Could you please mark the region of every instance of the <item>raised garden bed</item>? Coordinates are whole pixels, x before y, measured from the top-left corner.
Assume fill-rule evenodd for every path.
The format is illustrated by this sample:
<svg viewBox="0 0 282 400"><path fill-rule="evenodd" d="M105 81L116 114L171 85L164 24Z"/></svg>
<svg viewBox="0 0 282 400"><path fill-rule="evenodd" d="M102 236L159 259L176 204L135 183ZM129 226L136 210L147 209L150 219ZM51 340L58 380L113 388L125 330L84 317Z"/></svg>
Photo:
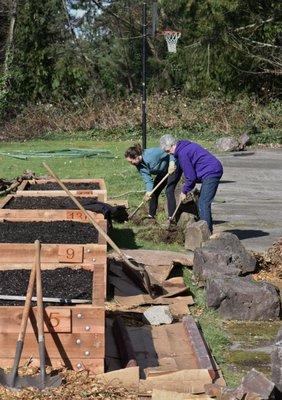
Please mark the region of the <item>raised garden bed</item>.
<svg viewBox="0 0 282 400"><path fill-rule="evenodd" d="M79 265L69 265L62 269L60 264L53 264L52 269L45 270L46 264L42 262L42 272L43 296L49 297L79 298L92 299L92 304L86 305L45 306L44 316L47 363L55 367L65 366L77 370L86 368L95 373L101 373L104 369L105 343L105 313L104 304L106 256L105 245L104 250L97 258L98 262L83 266ZM23 306L15 302L0 302L0 367L12 367L14 353L23 310ZM13 265L10 270L0 268L0 294L17 295L25 295L30 272L18 265ZM31 358L37 365L38 359L38 354L36 334L36 308L34 302L30 313L22 359L23 364ZM29 254L30 259L34 258L34 254ZM42 253L44 253L44 245L42 245Z"/></svg>
<svg viewBox="0 0 282 400"><path fill-rule="evenodd" d="M62 181L71 192L74 196L89 197L94 197L103 202L107 202L107 193L105 184L103 179L66 179ZM51 179L44 180L26 180L21 183L18 188L17 194L23 196L65 196L65 193L55 180Z"/></svg>
<svg viewBox="0 0 282 400"><path fill-rule="evenodd" d="M69 265L62 269L60 264L46 265L52 269L45 270L46 266L43 256L42 270L43 296L50 297L83 298L92 299L92 304L88 305L61 306L47 305L44 310L45 334L47 364L57 368L63 366L77 370L88 369L94 373L101 373L104 369L105 343L105 312L104 305L105 283L106 253L105 246L100 246L100 254L97 254L97 262L83 266L79 265ZM23 306L13 302L5 303L1 300L0 311L0 367L11 367L13 363L13 358L23 310ZM25 295L30 272L18 265L13 265L11 270L0 268L0 294ZM29 318L22 358L22 364L31 359L38 364L38 349L36 331L36 308L33 302ZM34 257L29 248L28 256L30 260ZM42 256L46 250L42 244Z"/></svg>

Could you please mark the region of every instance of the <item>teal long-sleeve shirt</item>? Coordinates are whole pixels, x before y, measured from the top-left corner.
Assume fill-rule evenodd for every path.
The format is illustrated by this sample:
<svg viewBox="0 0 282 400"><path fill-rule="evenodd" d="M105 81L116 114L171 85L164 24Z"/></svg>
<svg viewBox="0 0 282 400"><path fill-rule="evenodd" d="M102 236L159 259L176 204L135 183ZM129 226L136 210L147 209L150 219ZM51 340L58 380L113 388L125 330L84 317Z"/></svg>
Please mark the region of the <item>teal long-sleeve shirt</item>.
<svg viewBox="0 0 282 400"><path fill-rule="evenodd" d="M157 175L161 173L166 173L168 169L169 162L175 160L173 156L168 154L159 148L149 148L142 151L142 161L136 166L144 182L146 187L146 191L152 191L153 187L153 179L151 175Z"/></svg>

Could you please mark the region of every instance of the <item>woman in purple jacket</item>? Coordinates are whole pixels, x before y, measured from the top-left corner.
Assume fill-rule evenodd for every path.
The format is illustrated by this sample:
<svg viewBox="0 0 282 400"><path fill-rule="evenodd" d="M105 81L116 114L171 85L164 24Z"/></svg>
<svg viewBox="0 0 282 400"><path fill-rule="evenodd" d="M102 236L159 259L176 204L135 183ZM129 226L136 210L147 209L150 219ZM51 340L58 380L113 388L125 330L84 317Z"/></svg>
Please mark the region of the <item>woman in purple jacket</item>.
<svg viewBox="0 0 282 400"><path fill-rule="evenodd" d="M180 201L185 201L188 193L194 188L196 183L202 183L198 205L200 219L206 221L212 234L213 228L211 210L211 205L217 190L219 182L223 174L223 168L221 162L209 152L198 144L187 140L183 140L177 141L171 134L166 134L160 138L160 147L168 153L173 154L176 159L178 159L180 167L184 173L185 180L180 197Z"/></svg>

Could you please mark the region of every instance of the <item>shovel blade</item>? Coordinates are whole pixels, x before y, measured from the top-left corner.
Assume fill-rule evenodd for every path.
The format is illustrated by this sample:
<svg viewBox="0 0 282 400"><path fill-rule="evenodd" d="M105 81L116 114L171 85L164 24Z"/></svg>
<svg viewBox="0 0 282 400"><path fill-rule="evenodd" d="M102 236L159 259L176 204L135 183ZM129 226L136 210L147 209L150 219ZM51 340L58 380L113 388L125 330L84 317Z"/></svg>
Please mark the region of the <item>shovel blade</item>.
<svg viewBox="0 0 282 400"><path fill-rule="evenodd" d="M4 372L4 370L0 367L0 384L5 387L12 390L19 390L30 387L36 388L42 390L48 388L54 388L59 387L62 383L62 378L58 375L52 376L46 375L43 381L40 375L34 376L26 376L22 377L18 376L13 380L11 375Z"/></svg>
<svg viewBox="0 0 282 400"><path fill-rule="evenodd" d="M0 370L0 384L6 388L12 390L19 390L23 388L29 387L28 380L29 377L23 377L15 376L17 377L12 377L12 375L8 373L5 373L3 369L1 367Z"/></svg>
<svg viewBox="0 0 282 400"><path fill-rule="evenodd" d="M36 388L40 390L43 390L49 388L55 388L59 387L62 383L62 378L58 375L53 376L49 375L45 375L44 381L40 375L36 375L38 376L30 376L26 377L27 379L27 386L24 387L31 387Z"/></svg>

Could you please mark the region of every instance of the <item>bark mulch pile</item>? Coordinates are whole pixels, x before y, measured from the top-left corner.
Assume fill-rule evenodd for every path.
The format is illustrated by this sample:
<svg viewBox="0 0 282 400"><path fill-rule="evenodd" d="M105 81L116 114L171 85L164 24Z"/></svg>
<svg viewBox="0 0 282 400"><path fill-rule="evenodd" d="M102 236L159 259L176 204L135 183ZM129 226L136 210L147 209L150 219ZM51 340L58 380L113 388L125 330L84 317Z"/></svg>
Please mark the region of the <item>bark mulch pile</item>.
<svg viewBox="0 0 282 400"><path fill-rule="evenodd" d="M256 258L259 272L253 277L257 280L266 280L270 281L279 279L278 280L282 279L282 236L264 253L254 253Z"/></svg>
<svg viewBox="0 0 282 400"><path fill-rule="evenodd" d="M103 384L94 376L89 375L88 371L78 372L63 370L61 374L64 380L63 385L59 388L41 391L30 388L22 390L19 392L13 392L0 386L0 399L11 400L50 400L82 400L86 399L93 400L137 400L138 396L137 392L127 390L120 385L117 387L110 384ZM24 368L19 371L25 375L33 375L38 372L38 369L34 367L28 367Z"/></svg>
<svg viewBox="0 0 282 400"><path fill-rule="evenodd" d="M73 269L69 267L65 267L52 270L42 270L42 279L43 297L57 297L67 299L91 299L92 295L93 275L92 271L86 270L82 268L77 269ZM30 276L30 270L22 269L16 269L14 270L6 270L0 271L0 295L12 295L25 296ZM10 306L23 305L23 301L7 301L0 299L0 305ZM50 305L56 305L56 303L50 303ZM49 305L46 302L45 305ZM36 296L35 291L34 294Z"/></svg>
<svg viewBox="0 0 282 400"><path fill-rule="evenodd" d="M33 184L28 183L25 189L28 190L34 191L39 190L62 190L61 186L58 183L54 182L45 182L47 183ZM70 190L98 190L101 188L100 187L99 183L87 183L81 182L73 183L69 182L71 183L64 183L66 187Z"/></svg>
<svg viewBox="0 0 282 400"><path fill-rule="evenodd" d="M91 224L71 221L33 222L17 222L5 221L0 224L0 243L31 243L38 239L41 243L63 244L75 244L98 243L98 232Z"/></svg>
<svg viewBox="0 0 282 400"><path fill-rule="evenodd" d="M36 197L22 196L20 197L12 197L9 201L4 208L7 209L73 209L79 209L72 200L67 197L63 196L54 197L40 196ZM76 198L79 202L83 204L83 199L85 202L85 198L77 197ZM96 198L91 196L91 201L95 202ZM90 200L87 201L90 202Z"/></svg>

